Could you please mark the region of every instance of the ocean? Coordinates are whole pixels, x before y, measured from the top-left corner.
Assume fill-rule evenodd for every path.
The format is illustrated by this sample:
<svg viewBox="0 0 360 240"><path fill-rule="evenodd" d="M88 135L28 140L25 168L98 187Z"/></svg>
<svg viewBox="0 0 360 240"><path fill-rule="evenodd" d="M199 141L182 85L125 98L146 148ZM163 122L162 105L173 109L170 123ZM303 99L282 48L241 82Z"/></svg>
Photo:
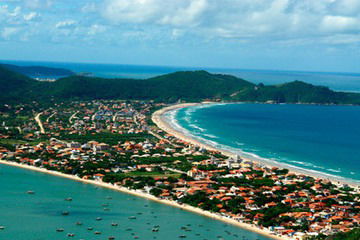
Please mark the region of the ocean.
<svg viewBox="0 0 360 240"><path fill-rule="evenodd" d="M314 172L320 172L330 176L337 176L355 181L360 182L360 106L333 106L311 105L281 104L215 104L189 107L168 113L168 117L174 126L183 130L186 134L191 135L201 141L217 147L221 147L238 153L246 157L256 160L261 160L272 163L280 163Z"/></svg>
<svg viewBox="0 0 360 240"><path fill-rule="evenodd" d="M31 171L0 165L0 209L1 213L0 226L6 226L5 230L0 231L0 239L34 240L51 239L65 239L67 233L76 233L74 239L106 239L110 236L114 236L118 239L132 239L137 236L141 239L176 239L181 235L186 235L188 239L268 239L262 236L201 216L157 203L105 189ZM350 106L280 105L250 104L220 104L209 107L192 107L173 112L171 116L173 123L202 141L233 150L255 159L262 158L317 172L344 177L360 181L360 125L360 107ZM176 71L204 69L213 73L224 73L234 75L256 83L277 84L297 80L305 81L314 84L327 86L334 90L360 92L360 73L335 73L232 69L199 68L123 65L11 61L0 61L23 66L42 66L66 68L78 73L85 72L97 77L118 78L135 78L139 80ZM160 231L155 233L150 230L155 225L160 225ZM180 227L187 226L193 230L185 233ZM70 216L62 216L61 211L70 211ZM37 194L31 195L25 193L29 190L34 190ZM56 232L56 228L65 228L63 233ZM72 203L63 200L68 197L73 197ZM104 211L103 204L108 204L109 211ZM112 227L111 222L117 222L120 226ZM94 235L94 231L102 231L102 235ZM136 219L128 220L128 216L136 216ZM102 217L103 221L96 221L96 217ZM75 225L79 221L83 222L82 226ZM93 231L88 231L87 227L94 227ZM43 76L50 78L58 76Z"/></svg>
<svg viewBox="0 0 360 240"><path fill-rule="evenodd" d="M223 239L230 240L240 239L259 240L264 240L268 238L216 220L141 198L103 188L37 172L4 165L0 165L0 210L1 214L0 226L5 226L5 230L0 230L0 239L37 240L90 239L94 240L107 239L112 235L115 239L128 240L136 238L148 240L152 239L163 240L179 239L180 235L185 235L186 239L197 240L219 240ZM160 230L156 232L151 231L157 224ZM69 215L64 217L61 213L68 210ZM75 233L74 237L68 238L67 233ZM56 232L58 228L63 228L65 232ZM29 190L34 191L36 194L27 194ZM65 201L65 199L71 197L73 201ZM100 231L101 235L96 235L94 231ZM181 227L186 227L190 231L185 231ZM133 215L137 219L128 219ZM76 225L79 221L83 225ZM97 222L98 217L103 219ZM118 226L111 225L116 222ZM93 230L87 230L91 226Z"/></svg>
<svg viewBox="0 0 360 240"><path fill-rule="evenodd" d="M199 67L182 67L176 66L172 67L166 66L125 65L117 64L104 64L82 63L41 62L31 61L16 61L0 60L0 63L7 63L22 66L42 66L63 68L71 70L77 73L88 73L92 76L110 78L128 78L143 79L152 77L177 71L202 70L206 70L212 73L230 74L255 83L274 84L278 84L298 80L318 85L326 86L334 90L343 91L360 92L360 68L358 73L319 72L293 71L269 70L241 69L230 69ZM58 78L58 76L43 76L43 78Z"/></svg>

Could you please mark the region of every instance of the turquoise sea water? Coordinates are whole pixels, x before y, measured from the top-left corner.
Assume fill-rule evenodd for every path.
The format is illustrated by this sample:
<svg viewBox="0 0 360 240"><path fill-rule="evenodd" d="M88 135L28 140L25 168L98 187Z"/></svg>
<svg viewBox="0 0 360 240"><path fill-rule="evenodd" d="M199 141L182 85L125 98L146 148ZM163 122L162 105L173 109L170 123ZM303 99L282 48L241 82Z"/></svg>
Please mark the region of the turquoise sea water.
<svg viewBox="0 0 360 240"><path fill-rule="evenodd" d="M262 240L269 239L264 237L218 221L148 200L91 185L23 169L0 165L0 226L6 226L5 230L0 230L0 240L58 240L69 239L104 240L112 236L122 240L130 240L137 236L141 239L148 240L152 239L165 240L180 239L179 235L186 235L187 239L195 240L244 239L257 239ZM154 225L160 225L160 232L151 232ZM62 211L69 211L69 216L61 216ZM64 232L56 232L56 228L64 228ZM75 237L67 237L67 233L74 233ZM28 189L36 192L34 194L27 194ZM186 227L192 231L184 231L180 227ZM101 231L102 235L95 235L94 231ZM69 197L73 198L71 202L63 200ZM111 223L118 223L117 227L111 226ZM101 217L102 221L96 221L96 217ZM81 226L76 225L76 222L83 222ZM87 230L88 227L94 227L92 231ZM129 219L130 216L136 216L136 219ZM104 208L110 209L106 212Z"/></svg>
<svg viewBox="0 0 360 240"><path fill-rule="evenodd" d="M10 61L0 60L0 63L8 63L23 66L43 66L65 68L77 72L87 72L92 74L93 76L111 78L131 78L142 79L152 77L177 71L200 70L206 70L213 73L220 73L233 75L255 83L276 84L298 80L308 82L317 85L327 86L334 90L351 91L360 92L360 68L358 73L317 72L295 71L267 70L241 69L228 69L201 67L161 66L128 65L114 64L73 63L49 62L15 61ZM52 77L57 78L56 76L42 76L45 77Z"/></svg>
<svg viewBox="0 0 360 240"><path fill-rule="evenodd" d="M184 128L187 132L207 143L217 146L222 146L254 159L264 158L271 162L275 161L310 170L353 179L360 181L360 107L356 106L284 105L255 104L220 104L214 105L185 108L175 112L170 112L168 116L175 126Z"/></svg>

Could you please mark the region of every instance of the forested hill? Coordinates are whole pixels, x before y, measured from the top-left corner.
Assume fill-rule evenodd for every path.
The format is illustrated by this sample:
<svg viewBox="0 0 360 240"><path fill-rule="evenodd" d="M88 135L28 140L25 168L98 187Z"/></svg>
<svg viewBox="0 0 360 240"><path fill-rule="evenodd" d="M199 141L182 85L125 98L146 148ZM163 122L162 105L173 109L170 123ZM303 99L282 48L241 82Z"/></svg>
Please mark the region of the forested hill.
<svg viewBox="0 0 360 240"><path fill-rule="evenodd" d="M3 67L13 71L19 73L29 76L38 77L42 77L46 76L50 77L53 76L64 77L74 75L75 73L69 70L61 68L46 67L40 66L19 66L11 64L0 64Z"/></svg>
<svg viewBox="0 0 360 240"><path fill-rule="evenodd" d="M174 102L178 100L193 101L213 100L263 102L271 101L282 103L310 103L333 104L360 104L360 94L340 92L336 92L324 87L317 86L297 81L281 85L265 86L261 84L257 85L247 81L230 75L214 74L204 71L191 71L177 72L143 80L127 79L109 79L79 76L73 76L60 79L54 82L40 82L11 71L0 66L0 100L2 103L15 102L21 102L33 100L44 101L49 101L49 99L62 100L81 100L104 99L126 99L153 100L169 102Z"/></svg>

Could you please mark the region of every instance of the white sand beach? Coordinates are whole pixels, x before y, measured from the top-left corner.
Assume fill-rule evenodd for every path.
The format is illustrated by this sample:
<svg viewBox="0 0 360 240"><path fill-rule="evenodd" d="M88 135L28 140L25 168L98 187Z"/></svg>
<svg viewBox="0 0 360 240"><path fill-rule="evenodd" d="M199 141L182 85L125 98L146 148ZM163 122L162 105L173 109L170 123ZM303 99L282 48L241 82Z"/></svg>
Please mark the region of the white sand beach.
<svg viewBox="0 0 360 240"><path fill-rule="evenodd" d="M157 111L152 115L152 119L155 124L161 129L166 132L184 141L203 148L212 151L218 151L226 156L230 157L234 157L236 154L228 150L217 148L208 144L199 141L179 130L174 128L167 120L164 116L167 112L176 110L182 108L210 104L215 104L210 102L203 103L188 103L172 105L161 109ZM335 184L346 184L350 186L359 190L360 186L358 182L343 178L315 171L309 170L279 162L257 160L249 159L243 156L241 156L244 160L249 161L270 167L276 167L289 169L291 173L307 175L316 178L326 179L329 180Z"/></svg>
<svg viewBox="0 0 360 240"><path fill-rule="evenodd" d="M255 232L264 236L274 239L282 240L291 238L275 235L269 231L265 229L261 229L250 224L242 223L232 219L213 213L197 208L184 204L180 204L174 201L164 199L160 199L150 194L140 191L130 190L124 187L116 186L112 184L99 181L82 179L76 176L62 173L28 165L8 161L0 160L0 164L4 164L10 166L17 167L25 169L39 172L52 175L59 177L65 178L87 184L92 184L101 187L113 190L143 198L154 201L184 210L205 216L214 219L222 221L226 223L231 224L250 231Z"/></svg>

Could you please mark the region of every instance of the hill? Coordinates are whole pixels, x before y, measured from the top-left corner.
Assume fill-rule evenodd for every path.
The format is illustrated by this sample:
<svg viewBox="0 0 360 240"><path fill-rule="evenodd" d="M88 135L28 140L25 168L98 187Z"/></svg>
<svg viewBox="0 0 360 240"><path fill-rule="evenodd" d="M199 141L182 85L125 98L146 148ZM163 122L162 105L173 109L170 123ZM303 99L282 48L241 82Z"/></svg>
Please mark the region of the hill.
<svg viewBox="0 0 360 240"><path fill-rule="evenodd" d="M274 85L266 86L260 84L253 88L244 89L232 97L233 100L244 101L254 101L263 102L270 101L278 103L308 103L331 104L360 104L360 94L343 92L337 92L330 89L326 87L320 86L314 86L314 85L299 81L294 81L292 82L278 85Z"/></svg>
<svg viewBox="0 0 360 240"><path fill-rule="evenodd" d="M3 101L8 101L14 99L20 98L21 99L25 90L26 89L28 89L33 88L32 87L35 82L34 80L26 76L19 73L17 73L6 68L2 66L0 66L0 101L5 102Z"/></svg>
<svg viewBox="0 0 360 240"><path fill-rule="evenodd" d="M196 101L209 98L222 98L228 96L235 91L247 87L252 87L254 84L241 79L227 75L211 74L205 71L189 71L187 72L177 72L143 80L123 79L107 79L76 76L60 79L58 81L44 85L40 91L44 93L49 94L55 98L90 99L99 98L110 99L114 98L125 99L150 99L162 101L176 101L180 99L191 101Z"/></svg>
<svg viewBox="0 0 360 240"><path fill-rule="evenodd" d="M113 79L97 78L81 76L72 76L60 79L54 82L40 82L9 70L0 66L0 90L0 102L22 102L32 100L47 101L51 98L57 100L81 100L104 99L128 99L151 100L170 102L174 102L180 99L187 101L201 101L206 99L232 101L265 102L269 101L280 103L309 103L332 104L356 104L360 105L360 94L333 91L326 87L312 85L304 82L296 81L284 84L266 86L262 84L257 85L247 81L230 75L218 74L214 74L204 71L184 71L167 74L143 80L127 79Z"/></svg>
<svg viewBox="0 0 360 240"><path fill-rule="evenodd" d="M47 77L54 76L62 77L74 75L75 73L69 70L61 68L57 68L38 66L20 66L9 64L0 64L0 66L4 67L15 72L34 77L38 77L49 76Z"/></svg>

